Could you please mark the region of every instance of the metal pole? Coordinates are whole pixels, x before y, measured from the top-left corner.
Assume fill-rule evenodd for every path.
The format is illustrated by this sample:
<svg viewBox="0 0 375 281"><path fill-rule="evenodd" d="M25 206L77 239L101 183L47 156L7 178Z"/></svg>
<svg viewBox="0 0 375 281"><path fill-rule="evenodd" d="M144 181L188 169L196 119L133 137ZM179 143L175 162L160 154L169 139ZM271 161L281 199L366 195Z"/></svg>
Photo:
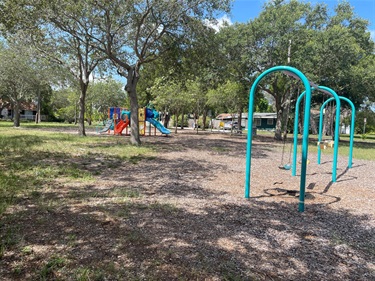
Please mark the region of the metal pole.
<svg viewBox="0 0 375 281"><path fill-rule="evenodd" d="M333 97L327 100L323 105L321 109L321 113L326 104L330 101L335 100L336 102L336 120L335 124L334 143L334 154L333 159L332 178L332 182L336 182L337 176L336 177L337 171L338 152L339 138L339 130L340 116L340 112L341 104L340 99L336 92L329 88L324 86L318 86L318 89L327 92L329 92ZM320 159L317 160L320 161Z"/></svg>

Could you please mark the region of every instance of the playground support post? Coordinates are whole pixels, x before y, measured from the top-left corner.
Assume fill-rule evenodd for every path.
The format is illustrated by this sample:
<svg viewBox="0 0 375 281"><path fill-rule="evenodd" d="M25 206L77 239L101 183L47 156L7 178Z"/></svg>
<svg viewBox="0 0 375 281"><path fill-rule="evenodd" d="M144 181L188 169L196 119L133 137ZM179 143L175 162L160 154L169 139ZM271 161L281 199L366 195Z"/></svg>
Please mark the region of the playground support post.
<svg viewBox="0 0 375 281"><path fill-rule="evenodd" d="M348 168L352 168L352 159L353 151L354 137L355 117L355 107L353 103L347 98L345 97L339 96L339 99L342 100L346 101L351 107L352 111L351 116L350 137L349 157L348 162ZM320 111L319 135L319 141L321 141L322 132L323 128L323 120L322 122L323 116L323 112L325 108L326 105L330 102L334 100L333 96L325 102L323 104ZM318 164L320 164L321 156L321 151L319 147L318 148ZM340 122L340 118L338 120L336 115L336 126L339 126Z"/></svg>
<svg viewBox="0 0 375 281"><path fill-rule="evenodd" d="M334 91L330 88L323 86L319 86L318 89L329 93L334 97L328 100L335 100L336 102L336 110L334 140L334 154L333 158L332 175L332 182L336 182L337 178L337 166L338 156L339 136L340 114L341 108L341 104L340 99L336 92ZM318 140L319 144L322 140L322 129L323 110L326 104L327 104L327 100L322 106L320 112L319 133ZM318 164L320 164L320 160L321 150L320 146L318 146Z"/></svg>
<svg viewBox="0 0 375 281"><path fill-rule="evenodd" d="M305 94L304 91L297 99L295 116L294 127L294 139L292 169L292 176L296 176L297 156L298 134L298 130L299 106L301 101ZM334 148L334 155L332 171L332 182L336 182L337 176L337 166L338 152L339 130L339 122L335 123ZM317 90L327 93L333 96L330 100L336 100L336 120L340 120L340 99L338 95L331 89L327 87L323 86L317 86L311 88L312 91ZM319 123L319 128L321 128L323 120L322 114L324 107L327 101L321 107ZM320 164L320 155L321 151L320 146L318 146L318 164ZM318 142L322 141L321 129L319 129L319 133Z"/></svg>
<svg viewBox="0 0 375 281"><path fill-rule="evenodd" d="M306 95L305 102L304 123L303 129L302 144L302 162L300 182L300 192L298 210L301 212L303 212L305 208L304 203L305 196L306 176L307 165L308 145L309 127L309 123L311 102L311 93L310 84L308 80L304 74L297 69L289 66L276 66L265 71L257 77L251 88L249 95L248 122L247 147L246 160L246 167L245 190L245 198L250 198L250 186L251 164L252 136L253 119L254 103L254 98L256 91L257 86L264 77L271 73L279 71L284 72L291 74L291 76L299 78L302 82L305 88Z"/></svg>

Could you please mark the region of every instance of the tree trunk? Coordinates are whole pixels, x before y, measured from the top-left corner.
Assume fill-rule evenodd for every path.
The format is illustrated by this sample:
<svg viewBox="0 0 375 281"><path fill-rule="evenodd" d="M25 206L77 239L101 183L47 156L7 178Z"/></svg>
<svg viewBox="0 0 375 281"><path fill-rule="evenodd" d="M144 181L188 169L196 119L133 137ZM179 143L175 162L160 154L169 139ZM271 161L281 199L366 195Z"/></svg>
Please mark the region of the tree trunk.
<svg viewBox="0 0 375 281"><path fill-rule="evenodd" d="M288 129L289 113L290 107L290 103L285 104L282 109L280 109L277 115L277 119L275 132L275 136L274 138L278 140L283 140L286 138Z"/></svg>
<svg viewBox="0 0 375 281"><path fill-rule="evenodd" d="M92 108L93 106L91 102L87 107L86 112L86 117L88 125L91 126L92 124L93 116L93 112Z"/></svg>
<svg viewBox="0 0 375 281"><path fill-rule="evenodd" d="M20 104L17 100L14 105L13 116L13 126L16 127L20 127Z"/></svg>
<svg viewBox="0 0 375 281"><path fill-rule="evenodd" d="M174 115L175 130L176 135L177 133L178 123L178 119L179 113L177 110Z"/></svg>
<svg viewBox="0 0 375 281"><path fill-rule="evenodd" d="M139 78L136 71L135 67L131 67L128 71L127 83L125 87L126 92L127 92L130 99L131 115L131 131L130 140L131 144L139 146L141 143L139 132L138 108L138 99L136 91L137 81L138 83Z"/></svg>
<svg viewBox="0 0 375 281"><path fill-rule="evenodd" d="M82 80L81 83L81 91L79 99L79 107L78 126L78 134L81 136L86 136L85 129L85 125L84 121L85 115L85 103L86 95L88 87L88 82L86 83L85 84Z"/></svg>
<svg viewBox="0 0 375 281"><path fill-rule="evenodd" d="M207 110L205 109L203 110L202 123L202 129L204 132L206 128L205 127L207 116Z"/></svg>
<svg viewBox="0 0 375 281"><path fill-rule="evenodd" d="M168 128L168 126L170 118L169 112L167 112L165 111L164 115L164 119L163 126L166 128Z"/></svg>
<svg viewBox="0 0 375 281"><path fill-rule="evenodd" d="M241 126L242 122L242 113L243 109L241 108L239 108L238 113L238 131L242 132L242 124Z"/></svg>
<svg viewBox="0 0 375 281"><path fill-rule="evenodd" d="M40 87L38 87L37 90L37 115L35 121L35 123L40 123L41 121L41 94Z"/></svg>
<svg viewBox="0 0 375 281"><path fill-rule="evenodd" d="M196 130L197 135L198 134L199 128L199 123L198 125L199 119L199 114L195 113L194 116L194 122ZM198 119L197 117L198 115Z"/></svg>
<svg viewBox="0 0 375 281"><path fill-rule="evenodd" d="M184 110L182 111L181 120L181 129L184 129Z"/></svg>
<svg viewBox="0 0 375 281"><path fill-rule="evenodd" d="M312 134L317 135L318 133L317 125L314 118L313 114L310 113L310 126Z"/></svg>
<svg viewBox="0 0 375 281"><path fill-rule="evenodd" d="M275 128L275 132L274 139L278 140L282 140L282 126L281 128L282 122L282 109L280 108L277 112L277 118ZM249 130L252 130L252 128L249 128Z"/></svg>
<svg viewBox="0 0 375 281"><path fill-rule="evenodd" d="M76 125L78 123L77 112L77 102L75 102L75 106L74 117L74 124Z"/></svg>
<svg viewBox="0 0 375 281"><path fill-rule="evenodd" d="M326 107L324 110L324 115L322 132L322 136L327 136L332 135L331 129L332 115L332 108L330 107Z"/></svg>
<svg viewBox="0 0 375 281"><path fill-rule="evenodd" d="M336 110L334 109L337 107L333 106L331 108L330 128L330 134L333 140L334 138L334 131L335 131L334 129L335 125L334 127L335 121L335 114Z"/></svg>

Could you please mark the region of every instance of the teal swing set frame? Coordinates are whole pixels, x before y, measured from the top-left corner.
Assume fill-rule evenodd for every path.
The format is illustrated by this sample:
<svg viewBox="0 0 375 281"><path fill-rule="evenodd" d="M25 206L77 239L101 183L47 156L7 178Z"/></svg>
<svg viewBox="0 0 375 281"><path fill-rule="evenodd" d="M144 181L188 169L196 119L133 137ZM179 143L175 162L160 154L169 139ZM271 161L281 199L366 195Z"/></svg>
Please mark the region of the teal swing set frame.
<svg viewBox="0 0 375 281"><path fill-rule="evenodd" d="M334 143L334 156L332 172L332 182L336 181L337 160L338 154L339 127L340 115L340 100L344 100L349 103L352 109L352 113L350 139L350 148L348 169L352 167L352 157L355 116L355 109L353 104L349 99L339 96L330 88L322 86L318 86L308 80L304 74L296 68L288 66L275 66L265 71L259 75L251 87L249 95L248 118L248 131L251 132L253 126L254 104L254 99L257 87L262 79L268 75L275 72L281 72L300 80L303 84L305 90L298 98L296 104L296 109L294 126L293 153L293 160L292 165L287 168L292 169L292 176L296 176L297 156L298 128L299 109L302 98L305 97L302 139L301 165L300 186L298 209L299 212L304 212L305 208L306 173L307 169L308 157L309 127L312 90L320 90L333 96L324 103L320 110L319 143L322 138L322 131L323 109L329 101L335 100L336 104L336 117ZM250 198L251 182L251 163L252 141L252 134L248 132L247 137L246 168L245 181L245 198ZM320 150L318 147L318 164L320 164Z"/></svg>

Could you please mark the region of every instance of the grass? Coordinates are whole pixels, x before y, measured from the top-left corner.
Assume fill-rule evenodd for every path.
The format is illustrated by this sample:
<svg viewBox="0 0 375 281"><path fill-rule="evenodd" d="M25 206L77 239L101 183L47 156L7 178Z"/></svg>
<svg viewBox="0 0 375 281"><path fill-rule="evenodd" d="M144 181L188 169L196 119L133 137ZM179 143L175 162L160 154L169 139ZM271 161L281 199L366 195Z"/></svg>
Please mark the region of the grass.
<svg viewBox="0 0 375 281"><path fill-rule="evenodd" d="M371 160L375 159L375 134L368 134L366 139L364 140L360 134L354 135L353 158L365 160ZM349 145L350 135L340 135L339 150L339 156L348 156L350 149ZM308 149L309 153L316 153L318 149L316 144L317 142L318 136L314 135L309 135L309 147ZM269 131L258 131L257 133L259 136L273 138L275 132ZM292 141L293 135L289 135L285 145L286 145L288 151ZM324 153L329 154L333 154L333 150L331 147L330 149L320 150ZM299 134L299 140L301 137ZM300 151L300 148L297 149Z"/></svg>
<svg viewBox="0 0 375 281"><path fill-rule="evenodd" d="M59 132L60 129L77 130L75 126L66 124L46 123L37 124L29 123L22 123L22 128L13 128L10 122L0 122L0 216L9 209L11 211L0 222L0 259L11 252L17 252L23 259L11 266L14 278L18 278L27 271L32 273L34 280L60 280L59 276L73 275L74 280L103 280L108 274L108 268L71 267L72 262L71 257L63 255L59 252L55 252L45 257L44 261L36 268L28 268L27 261L36 259L38 255L30 245L25 244L18 228L18 222L22 215L22 211L17 213L17 217L12 215L12 208L35 208L42 214L54 214L72 202L84 203L94 199L104 200L112 198L118 204L129 204L128 200L136 199L142 196L139 192L128 187L99 190L90 189L105 170L116 169L120 166L129 165L139 165L142 161L155 158L153 148L144 146L138 147L130 145L129 138L106 137L93 135L86 137ZM80 240L79 236L74 233L67 233L55 242L69 249L75 247ZM47 215L33 218L33 223L38 227L45 227L50 223ZM79 186L62 196L57 191L65 185ZM136 240L141 238L133 231L128 238ZM130 210L126 207L119 215L126 217ZM153 209L154 205L146 207Z"/></svg>
<svg viewBox="0 0 375 281"><path fill-rule="evenodd" d="M95 181L96 176L100 175L102 170L109 167L114 169L120 165L136 165L142 160L154 157L152 147L137 147L130 145L127 138L111 138L96 136L85 137L48 130L42 128L72 128L72 125L49 123L34 124L30 123L22 124L22 128L13 128L9 122L0 122L0 214L4 212L8 206L14 204L19 196L33 196L39 195L38 190L47 187L51 189L60 188L54 184L57 178L63 183L72 182L89 183ZM47 206L54 204L48 201Z"/></svg>

